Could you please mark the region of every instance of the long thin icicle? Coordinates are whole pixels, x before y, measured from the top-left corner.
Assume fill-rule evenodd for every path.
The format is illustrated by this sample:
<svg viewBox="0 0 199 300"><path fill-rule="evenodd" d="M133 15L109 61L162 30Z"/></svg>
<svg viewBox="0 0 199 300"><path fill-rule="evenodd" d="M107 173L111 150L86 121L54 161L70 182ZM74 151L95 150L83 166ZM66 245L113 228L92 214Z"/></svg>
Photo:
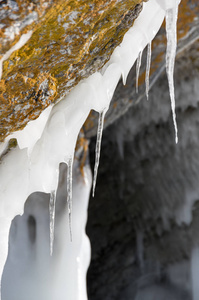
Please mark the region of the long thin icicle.
<svg viewBox="0 0 199 300"><path fill-rule="evenodd" d="M92 195L94 198L96 183L98 170L100 158L101 143L102 139L103 127L106 110L103 110L103 111L99 113L98 125L97 134L97 138L95 152L95 163L94 170L93 187Z"/></svg>
<svg viewBox="0 0 199 300"><path fill-rule="evenodd" d="M149 93L149 80L150 74L151 58L151 42L150 42L147 47L147 57L146 72L145 79L146 91L146 95L148 101Z"/></svg>
<svg viewBox="0 0 199 300"><path fill-rule="evenodd" d="M54 232L55 216L55 211L56 195L56 191L54 190L55 191L51 191L50 196L49 206L50 222L50 254L52 257L53 252L54 238Z"/></svg>
<svg viewBox="0 0 199 300"><path fill-rule="evenodd" d="M71 242L72 240L72 173L73 163L73 159L72 157L68 159L67 164L68 168L67 166L67 198L68 210L69 222L70 238Z"/></svg>
<svg viewBox="0 0 199 300"><path fill-rule="evenodd" d="M173 118L174 127L175 131L175 140L177 144L178 142L178 132L176 119L175 106L175 101L174 84L174 80L173 76L176 51L177 37L176 30L177 22L178 10L178 6L177 4L172 8L167 10L166 13L166 30L167 40L166 61L166 69L168 80L170 97L171 101L171 106Z"/></svg>
<svg viewBox="0 0 199 300"><path fill-rule="evenodd" d="M142 56L142 52L144 51L140 51L137 59L136 68L136 93L138 93L138 85L139 75L141 64Z"/></svg>

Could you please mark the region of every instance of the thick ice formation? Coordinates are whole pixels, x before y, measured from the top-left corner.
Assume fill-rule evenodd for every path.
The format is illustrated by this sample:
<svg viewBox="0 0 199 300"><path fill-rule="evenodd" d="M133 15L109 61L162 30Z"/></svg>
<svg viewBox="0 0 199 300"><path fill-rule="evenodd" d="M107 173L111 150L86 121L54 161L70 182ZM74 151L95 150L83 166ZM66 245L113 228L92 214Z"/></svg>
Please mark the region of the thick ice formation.
<svg viewBox="0 0 199 300"><path fill-rule="evenodd" d="M51 191L50 196L49 206L50 222L50 254L52 257L53 252L54 236L54 230L55 216L55 212L56 196L56 191L54 190L55 191Z"/></svg>
<svg viewBox="0 0 199 300"><path fill-rule="evenodd" d="M9 238L9 252L3 275L2 284L2 299L11 300L62 300L66 299L83 300L87 299L86 292L86 274L90 259L90 244L85 232L89 196L92 183L91 168L87 165L83 168L84 174L84 179L74 167L73 183L73 218L72 222L73 228L73 243L70 242L70 233L66 225L68 225L68 215L66 209L67 179L67 168L66 164L60 164L60 170L59 183L57 191L55 219L55 242L52 256L49 255L49 217L48 206L50 194L36 193L31 194L25 204L24 213L22 216L17 216L12 223ZM75 165L80 163L74 161Z"/></svg>
<svg viewBox="0 0 199 300"><path fill-rule="evenodd" d="M69 224L70 238L72 242L72 174L73 162L73 158L72 156L68 158L66 162L68 167L67 168L67 202L68 206Z"/></svg>
<svg viewBox="0 0 199 300"><path fill-rule="evenodd" d="M67 189L68 193L68 204L69 222L71 228L72 198L72 160L78 134L88 115L92 108L101 114L97 142L95 177L93 189L95 189L95 185L99 160L101 138L104 113L108 108L116 86L122 75L124 84L132 66L137 58L139 53L149 44L156 34L160 27L164 19L166 9L169 20L167 32L169 32L171 23L177 16L170 13L176 11L177 3L176 1L151 0L143 5L143 9L133 26L124 37L123 42L115 50L109 61L103 68L101 72L97 72L81 82L72 90L70 94L63 99L59 103L43 112L39 119L31 123L22 131L11 135L18 138L18 147L7 154L0 166L0 193L1 197L0 208L0 241L1 245L0 250L0 274L2 274L3 269L7 255L9 229L12 219L18 214L23 214L24 202L31 193L38 191L52 193L50 208L51 220L50 224L51 232L51 242L50 251L52 254L54 235L54 206L55 198L54 194L57 189L58 183L58 173L60 161L68 163L68 170L69 181ZM168 49L170 58L167 64L167 68L170 80L170 88L172 85L173 61L174 57L174 46L173 39ZM9 137L4 144L0 147L1 154L5 149ZM79 214L73 224L80 221L81 215ZM172 100L172 108L174 112L173 95L173 90L171 94ZM70 295L70 299L79 299L74 295ZM73 243L74 250L80 244ZM170 42L171 36L170 34L167 41ZM65 280L71 280L70 276ZM80 299L86 300L86 296ZM169 3L169 7L165 6Z"/></svg>

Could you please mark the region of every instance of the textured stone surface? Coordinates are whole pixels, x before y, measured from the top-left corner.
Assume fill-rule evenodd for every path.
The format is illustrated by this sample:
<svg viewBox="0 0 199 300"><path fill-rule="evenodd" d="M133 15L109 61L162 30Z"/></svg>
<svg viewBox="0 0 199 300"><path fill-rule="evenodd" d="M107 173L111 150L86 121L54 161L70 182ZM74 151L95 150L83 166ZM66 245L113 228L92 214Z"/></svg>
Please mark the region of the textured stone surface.
<svg viewBox="0 0 199 300"><path fill-rule="evenodd" d="M29 26L33 24L38 23L40 19L44 16L47 10L52 5L52 0L35 0L31 1L15 0L1 0L0 5L0 55L3 55L12 45L14 41L14 43L18 40L21 33L30 28Z"/></svg>
<svg viewBox="0 0 199 300"><path fill-rule="evenodd" d="M39 1L25 2L18 1L3 1L0 6L0 16L1 30L0 37L1 41L0 56L4 53L19 40L21 34L33 30L32 37L24 47L14 53L3 63L3 76L0 82L0 142L10 133L24 127L28 121L37 118L43 109L53 102L59 101L67 92L82 79L100 68L107 60L115 47L120 43L125 32L132 24L134 19L142 8L138 5L134 11L133 9L138 1L97 1L89 6L88 2L74 1L55 1ZM178 24L179 51L195 40L198 34L198 14L199 10L196 1L181 0ZM144 88L145 62L141 70L139 96L137 97L133 88L131 97L123 93L122 97L116 93L106 116L105 126L111 123L127 110L129 106L137 102L144 95ZM155 82L164 67L164 58L166 38L164 29L162 28L153 43L153 52L151 74L151 86ZM94 112L89 117L84 128L87 137L95 135L98 118Z"/></svg>
<svg viewBox="0 0 199 300"><path fill-rule="evenodd" d="M71 90L81 79L85 78L102 67L109 58L114 49L122 40L123 35L132 25L134 20L141 10L141 0L121 0L77 1L65 1L59 0L51 4L47 2L49 7L38 21L39 14L36 10L30 13L36 16L31 20L30 24L21 29L20 34L33 30L31 37L23 47L12 53L10 57L3 63L3 75L0 84L0 141L2 141L9 133L22 128L26 125L28 121L37 118L43 109L52 103L57 102ZM0 17L4 13L6 17L1 20L2 24L13 14L17 17L11 9L12 5L7 3L15 3L19 8L21 2L5 1L1 6L1 12ZM16 35L14 41L9 43L10 46L17 42L20 37ZM21 19L28 8L21 4L23 8ZM6 38L6 28L3 27L4 41ZM42 2L38 2L39 7L43 7ZM34 8L34 4L30 2L30 6ZM5 43L4 48L8 48Z"/></svg>

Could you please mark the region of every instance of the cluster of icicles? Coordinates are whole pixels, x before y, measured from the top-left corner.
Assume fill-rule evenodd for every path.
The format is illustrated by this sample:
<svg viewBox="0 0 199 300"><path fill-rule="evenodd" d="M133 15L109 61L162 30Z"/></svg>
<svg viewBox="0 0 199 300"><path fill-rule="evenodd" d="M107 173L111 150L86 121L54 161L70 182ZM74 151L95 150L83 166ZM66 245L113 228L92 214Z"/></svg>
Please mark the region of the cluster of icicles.
<svg viewBox="0 0 199 300"><path fill-rule="evenodd" d="M178 144L178 135L175 108L174 79L173 81L174 66L176 51L176 47L177 41L176 32L178 9L178 5L177 3L172 7L166 10L166 28L167 40L166 63L166 68L168 80L171 103L172 114L173 116L173 121L175 132L175 140ZM93 182L92 195L94 198L97 178L98 170L100 159L100 154L102 137L104 120L107 109L108 111L109 104L113 94L113 91L111 91L111 96L107 97L106 102L107 102L103 109L99 110L99 118L98 123L96 144L95 155L95 160ZM71 215L72 211L72 163L73 161L71 157L68 161L68 184L67 189L68 193L67 200L68 204L69 222L71 241L72 241ZM54 229L55 203L56 196L55 191L52 191L50 198L50 242L50 252L52 256L53 251ZM151 55L151 40L147 46L147 51L146 72L145 77L146 93L147 101L149 97L149 79L150 75ZM136 67L136 91L138 94L138 87L139 73L141 65L142 56L143 48L138 55ZM124 86L126 84L127 74L122 72Z"/></svg>
<svg viewBox="0 0 199 300"><path fill-rule="evenodd" d="M175 103L173 78L174 64L176 49L176 26L179 0L151 0L143 4L143 10L135 22L133 27L126 34L121 45L116 48L110 60L103 68L101 72L97 72L81 82L72 91L68 96L52 108L52 106L45 110L37 120L29 123L23 131L15 133L8 137L7 141L11 138L17 138L19 147L15 152L14 157L10 152L6 159L6 166L10 163L13 167L12 171L2 165L0 171L0 175L2 179L0 190L5 203L2 208L3 216L10 219L10 223L14 215L23 213L23 206L26 199L29 194L35 191L41 191L50 193L49 211L50 213L50 254L53 254L54 229L55 215L56 193L58 182L58 170L60 162L64 162L68 165L67 184L67 198L69 219L70 233L72 240L72 170L74 151L78 134L91 109L99 112L99 120L97 132L96 151L92 194L94 196L100 157L100 152L104 118L107 111L115 89L122 74L124 85L129 72L136 59L137 59L136 76L136 90L138 90L138 82L142 53L143 49L147 46L146 81L146 96L148 100L149 88L149 78L151 58L151 42L159 29L166 14L166 31L167 37L166 68L168 79L175 132L175 139L177 144L178 138L175 111ZM15 195L15 205L12 201L13 191L18 190L18 196ZM20 172L20 181L15 177ZM11 181L15 182L14 187L10 187ZM7 176L8 171L12 173Z"/></svg>

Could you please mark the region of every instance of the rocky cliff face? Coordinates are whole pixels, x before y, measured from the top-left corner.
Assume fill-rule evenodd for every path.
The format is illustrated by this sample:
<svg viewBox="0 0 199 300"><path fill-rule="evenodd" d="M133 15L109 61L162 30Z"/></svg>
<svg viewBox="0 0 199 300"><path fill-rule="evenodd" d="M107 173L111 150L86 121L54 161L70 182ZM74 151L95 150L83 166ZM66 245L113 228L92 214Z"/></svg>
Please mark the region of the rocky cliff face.
<svg viewBox="0 0 199 300"><path fill-rule="evenodd" d="M22 4L25 2L20 1L3 1L0 5L1 12L0 16L1 26L1 55L2 73L0 70L0 80L0 103L1 107L0 112L0 141L3 141L6 136L12 132L23 128L27 122L36 118L40 115L41 111L51 104L59 101L82 79L87 77L101 68L109 58L116 46L120 44L125 33L132 25L142 8L141 0L122 1L108 0L90 2L88 1L49 1L45 2L39 1ZM16 47L21 43L23 44L24 39L27 39L26 43L16 51L11 52L12 47Z"/></svg>
<svg viewBox="0 0 199 300"><path fill-rule="evenodd" d="M0 67L1 73L0 88L0 141L2 142L9 133L22 129L30 120L36 119L45 108L51 104L59 101L82 79L102 68L115 48L122 40L124 34L132 25L142 8L141 1L98 1L91 4L79 1L35 1L23 3L23 1L5 1L0 2L0 19L1 25L0 32ZM178 24L179 50L185 46L197 36L198 8L194 1L183 0L180 7ZM153 84L164 64L164 58L166 39L163 28L158 37L153 43L153 54L151 74ZM107 115L105 126L112 122L132 105L133 101L128 101L128 95L121 101L116 95ZM95 134L97 121L96 115L92 112L84 128L88 137ZM144 68L140 80L140 85L143 86L144 80ZM18 50L14 52L15 45L20 45ZM28 39L23 47L23 39Z"/></svg>

